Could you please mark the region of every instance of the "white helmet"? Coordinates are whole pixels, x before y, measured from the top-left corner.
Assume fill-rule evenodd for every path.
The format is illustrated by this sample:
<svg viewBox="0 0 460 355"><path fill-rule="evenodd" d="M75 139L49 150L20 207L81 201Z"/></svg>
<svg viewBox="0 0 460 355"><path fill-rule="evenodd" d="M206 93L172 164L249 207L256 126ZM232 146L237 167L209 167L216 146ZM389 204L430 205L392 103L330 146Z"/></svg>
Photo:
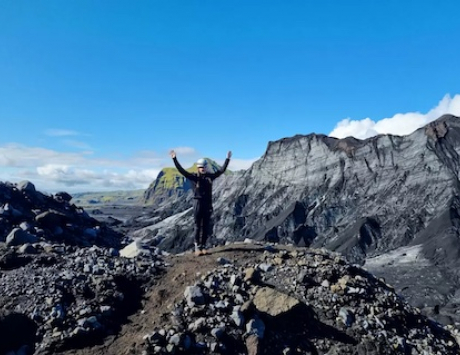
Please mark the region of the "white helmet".
<svg viewBox="0 0 460 355"><path fill-rule="evenodd" d="M200 158L202 159L199 159L196 163L197 167L205 167L207 166L207 162L206 159Z"/></svg>

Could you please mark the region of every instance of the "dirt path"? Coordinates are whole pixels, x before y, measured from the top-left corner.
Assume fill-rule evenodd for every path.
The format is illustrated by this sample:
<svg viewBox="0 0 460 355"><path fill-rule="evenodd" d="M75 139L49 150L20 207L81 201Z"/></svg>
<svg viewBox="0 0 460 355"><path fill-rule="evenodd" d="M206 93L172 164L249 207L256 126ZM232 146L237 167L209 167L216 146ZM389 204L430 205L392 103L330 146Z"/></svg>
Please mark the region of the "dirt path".
<svg viewBox="0 0 460 355"><path fill-rule="evenodd" d="M193 253L189 252L179 255L170 255L164 258L168 266L165 273L145 296L142 309L129 317L128 323L123 326L120 333L116 336L112 336L105 339L103 344L97 345L89 348L70 350L58 354L67 355L124 355L141 353L135 349L143 343L143 337L158 327L168 324L170 312L175 303L182 298L186 287L194 284L204 274L214 269L218 264L217 259L221 257L238 264L247 262L256 257L264 250L261 246L243 245L239 246L221 247L210 249L207 255L197 257Z"/></svg>

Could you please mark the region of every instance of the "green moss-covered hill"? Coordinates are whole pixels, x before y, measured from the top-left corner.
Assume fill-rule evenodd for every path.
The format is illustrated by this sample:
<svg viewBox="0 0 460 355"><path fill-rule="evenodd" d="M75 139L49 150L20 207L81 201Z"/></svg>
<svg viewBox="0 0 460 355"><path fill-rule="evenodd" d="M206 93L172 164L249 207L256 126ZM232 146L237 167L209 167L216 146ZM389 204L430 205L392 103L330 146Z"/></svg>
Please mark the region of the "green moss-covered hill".
<svg viewBox="0 0 460 355"><path fill-rule="evenodd" d="M157 177L144 192L144 203L151 205L157 205L167 199L174 197L180 197L189 191L192 187L191 183L181 175L175 167L166 167L160 172ZM208 164L208 171L216 171L221 168L216 162L206 157ZM197 171L196 163L194 165L185 169L192 173ZM227 168L226 174L232 173Z"/></svg>

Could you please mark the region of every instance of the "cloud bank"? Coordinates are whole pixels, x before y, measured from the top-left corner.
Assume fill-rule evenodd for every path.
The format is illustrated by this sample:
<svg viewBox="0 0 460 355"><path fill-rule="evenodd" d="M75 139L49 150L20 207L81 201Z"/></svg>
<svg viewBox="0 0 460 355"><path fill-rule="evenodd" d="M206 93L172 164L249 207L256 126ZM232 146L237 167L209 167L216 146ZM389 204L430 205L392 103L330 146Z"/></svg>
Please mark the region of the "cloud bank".
<svg viewBox="0 0 460 355"><path fill-rule="evenodd" d="M351 136L360 139L365 139L380 134L392 134L401 136L410 134L419 128L435 120L444 114L451 114L456 116L460 116L460 95L455 95L453 98L447 94L442 99L437 106L432 109L428 112L424 114L418 112L398 113L392 117L374 121L368 117L361 120L354 120L347 118L339 122L329 136L339 138L343 138Z"/></svg>
<svg viewBox="0 0 460 355"><path fill-rule="evenodd" d="M0 174L2 181L17 182L24 180L29 180L41 191L51 193L66 191L70 193L80 192L146 189L154 180L162 169L173 165L168 154L149 151L141 151L131 156L114 159L96 157L93 151L87 150L76 152L61 152L40 147L31 147L15 143L11 143L0 146ZM195 149L188 147L177 147L175 150L184 166L191 166L198 158L198 154ZM229 169L236 170L248 168L256 159L246 160L232 159ZM54 136L65 137L70 135L77 136L75 132L58 131L49 130L44 133L48 135L52 131Z"/></svg>
<svg viewBox="0 0 460 355"><path fill-rule="evenodd" d="M40 147L31 147L23 144L11 143L0 145L0 177L2 181L18 182L22 180L28 180L35 184L37 189L44 192L54 193L59 191L76 192L145 189L151 184L163 168L172 166L172 162L167 152L141 151L127 157L110 158L97 156L94 150L89 147L84 141L85 134L70 130L60 129L48 129L44 134L58 140L72 151L66 152ZM339 122L329 136L340 138L351 136L361 139L369 138L378 134L385 134L406 135L447 113L460 116L460 95L451 96L446 94L438 105L425 114L417 112L399 113L389 118L385 118L375 121L369 118L358 120L345 119ZM182 166L191 166L201 155L192 147L174 147ZM229 168L235 171L249 168L258 158L244 160L233 156ZM222 164L224 159L216 162Z"/></svg>

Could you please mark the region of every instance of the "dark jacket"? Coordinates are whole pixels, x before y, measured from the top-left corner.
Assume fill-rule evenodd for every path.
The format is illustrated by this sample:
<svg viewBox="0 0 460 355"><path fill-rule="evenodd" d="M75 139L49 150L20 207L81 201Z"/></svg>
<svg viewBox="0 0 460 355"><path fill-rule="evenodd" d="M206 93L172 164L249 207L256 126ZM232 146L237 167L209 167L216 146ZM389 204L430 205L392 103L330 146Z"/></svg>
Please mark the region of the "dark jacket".
<svg viewBox="0 0 460 355"><path fill-rule="evenodd" d="M208 203L211 207L212 201L212 182L226 171L228 165L231 159L226 159L223 165L218 171L211 173L212 172L207 172L203 174L195 173L191 173L185 170L176 159L177 158L173 158L173 162L178 170L183 176L191 181L194 191L194 199L200 199L204 203Z"/></svg>

